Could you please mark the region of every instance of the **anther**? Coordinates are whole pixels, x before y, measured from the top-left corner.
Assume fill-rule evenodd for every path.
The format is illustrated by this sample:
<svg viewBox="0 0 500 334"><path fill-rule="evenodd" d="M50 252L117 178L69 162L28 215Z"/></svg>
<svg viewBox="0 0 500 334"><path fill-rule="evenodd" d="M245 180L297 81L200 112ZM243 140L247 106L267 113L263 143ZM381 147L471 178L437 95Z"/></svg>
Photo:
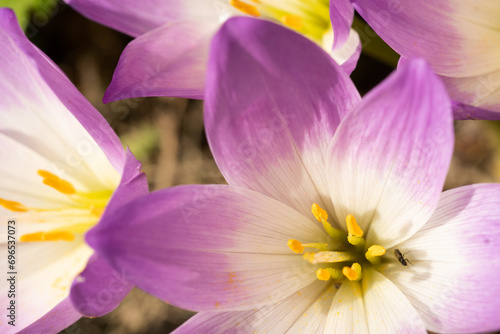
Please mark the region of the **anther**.
<svg viewBox="0 0 500 334"><path fill-rule="evenodd" d="M75 237L73 233L66 231L56 231L54 232L38 232L22 235L19 240L21 242L27 242L48 241L74 241Z"/></svg>
<svg viewBox="0 0 500 334"><path fill-rule="evenodd" d="M337 280L341 280L343 277L342 271L340 269L330 268L321 268L316 271L316 275L318 279L318 280L327 281L330 279Z"/></svg>
<svg viewBox="0 0 500 334"><path fill-rule="evenodd" d="M42 170L38 170L37 172L42 178L43 176L43 183L66 195L71 195L76 193L75 189L71 183L47 171Z"/></svg>
<svg viewBox="0 0 500 334"><path fill-rule="evenodd" d="M302 243L297 240L293 239L289 239L287 244L290 249L296 253L302 253L304 250L304 248L312 248L317 249L320 251L324 251L328 250L328 244L324 243Z"/></svg>
<svg viewBox="0 0 500 334"><path fill-rule="evenodd" d="M353 215L347 215L346 219L346 223L348 231L348 236L347 238L349 243L355 246L360 249L364 248L365 242L364 238L361 236L363 236L363 232L359 225L357 223Z"/></svg>
<svg viewBox="0 0 500 334"><path fill-rule="evenodd" d="M285 15L281 17L281 22L287 26L291 28L296 30L300 30L302 29L304 25L303 21L301 17L296 15L291 14L289 15Z"/></svg>
<svg viewBox="0 0 500 334"><path fill-rule="evenodd" d="M249 16L259 17L260 13L256 7L252 5L246 3L240 0L230 0L229 2L231 6L232 6L246 14L251 15Z"/></svg>
<svg viewBox="0 0 500 334"><path fill-rule="evenodd" d="M346 220L347 227L348 231L348 233L358 237L362 237L363 236L363 232L362 230L357 223L355 217L352 215L347 215Z"/></svg>
<svg viewBox="0 0 500 334"><path fill-rule="evenodd" d="M366 259L369 261L373 264L379 264L381 261L381 256L382 256L386 253L386 249L383 247L379 245L374 245L370 246L365 254Z"/></svg>
<svg viewBox="0 0 500 334"><path fill-rule="evenodd" d="M298 253L302 253L304 250L304 246L299 241L294 239L290 239L287 243L288 246L293 252Z"/></svg>
<svg viewBox="0 0 500 334"><path fill-rule="evenodd" d="M362 272L361 265L358 263L353 263L351 267L343 267L342 271L343 275L349 279L351 281L357 281L361 280L362 276Z"/></svg>
<svg viewBox="0 0 500 334"><path fill-rule="evenodd" d="M22 204L18 202L12 201L7 200L0 198L0 206L1 206L8 210L16 212L25 212L29 210Z"/></svg>
<svg viewBox="0 0 500 334"><path fill-rule="evenodd" d="M329 236L342 242L347 236L345 232L339 229L335 228L334 229L328 221L327 222L328 216L327 212L323 209L317 204L313 202L311 209L312 213L317 220L322 223L323 226L325 230Z"/></svg>

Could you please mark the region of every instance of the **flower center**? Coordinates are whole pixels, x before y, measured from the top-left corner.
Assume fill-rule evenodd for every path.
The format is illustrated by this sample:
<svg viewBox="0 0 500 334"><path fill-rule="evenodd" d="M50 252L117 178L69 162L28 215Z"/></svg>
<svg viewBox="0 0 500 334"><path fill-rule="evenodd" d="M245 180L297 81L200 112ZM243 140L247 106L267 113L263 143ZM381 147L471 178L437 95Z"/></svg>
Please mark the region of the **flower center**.
<svg viewBox="0 0 500 334"><path fill-rule="evenodd" d="M385 248L379 245L372 245L366 249L366 242L363 236L363 231L357 223L353 214L346 217L347 232L333 227L328 221L328 213L316 204L312 204L312 212L316 219L321 222L326 232L330 238L328 243L301 243L300 241L292 239L288 240L288 245L290 249L296 253L303 253L303 257L306 260L313 264L330 264L324 268L320 268L316 271L316 275L319 280L327 281L331 279L336 282L341 282L347 279L353 281L360 281L362 277L363 266L380 264L383 256L386 252ZM309 252L304 253L305 248L317 249L317 251Z"/></svg>
<svg viewBox="0 0 500 334"><path fill-rule="evenodd" d="M0 206L14 212L22 213L22 216L27 222L40 225L39 231L21 235L19 239L20 242L49 241L74 241L76 234L83 234L98 222L113 192L112 190L108 190L91 192L85 192L77 191L72 183L44 170L38 170L38 174L42 179L43 183L64 195L70 200L70 204L62 207L52 208L28 207L18 202L0 198Z"/></svg>
<svg viewBox="0 0 500 334"><path fill-rule="evenodd" d="M244 13L251 16L264 18L279 22L292 29L306 36L322 46L323 37L331 28L329 12L329 0L233 0L229 0L230 5Z"/></svg>

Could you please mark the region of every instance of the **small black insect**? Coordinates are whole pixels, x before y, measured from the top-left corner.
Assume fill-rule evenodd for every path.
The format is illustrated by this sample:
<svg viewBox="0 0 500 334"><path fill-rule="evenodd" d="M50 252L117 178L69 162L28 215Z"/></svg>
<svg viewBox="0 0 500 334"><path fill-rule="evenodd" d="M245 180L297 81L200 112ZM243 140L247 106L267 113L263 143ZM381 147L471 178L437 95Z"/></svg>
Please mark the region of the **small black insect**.
<svg viewBox="0 0 500 334"><path fill-rule="evenodd" d="M399 250L400 249L395 249L394 252L395 255L398 260L403 266L407 266L408 264L409 263L413 265L413 263L409 260L404 257L404 255L408 253L406 253L402 254Z"/></svg>

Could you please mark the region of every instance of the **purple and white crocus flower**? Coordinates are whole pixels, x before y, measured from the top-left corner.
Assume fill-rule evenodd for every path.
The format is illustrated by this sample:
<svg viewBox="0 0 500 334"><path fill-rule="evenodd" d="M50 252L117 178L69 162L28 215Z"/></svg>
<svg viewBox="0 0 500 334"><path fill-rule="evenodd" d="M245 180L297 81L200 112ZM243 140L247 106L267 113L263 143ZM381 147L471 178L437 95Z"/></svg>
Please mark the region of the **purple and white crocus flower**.
<svg viewBox="0 0 500 334"><path fill-rule="evenodd" d="M106 121L77 90L57 67L38 49L30 43L20 28L12 10L0 8L0 72L2 97L0 101L0 170L3 176L0 186L1 247L5 252L9 249L9 259L4 258L0 266L3 274L11 272L15 280L8 282L4 276L0 291L0 302L4 316L13 314L7 309L14 300L15 316L0 318L0 332L9 333L23 330L35 333L56 332L68 326L82 316L100 316L115 308L133 286L123 279L128 273L113 269L85 243L84 234L111 210L127 203L135 197L147 194L148 186L140 164L129 151L125 152L118 138Z"/></svg>
<svg viewBox="0 0 500 334"><path fill-rule="evenodd" d="M456 119L479 119L500 120L500 0L484 0L480 2L472 0L457 0L429 1L400 0L396 1L382 0L351 0L356 9L377 33L394 49L405 58L420 57L426 59L443 80L453 101Z"/></svg>
<svg viewBox="0 0 500 334"><path fill-rule="evenodd" d="M115 267L134 273L131 281L143 289L177 306L201 312L178 329L175 333L372 333L481 332L500 328L500 259L497 254L500 246L500 184L478 184L442 192L454 145L451 104L443 84L423 60L411 60L362 99L347 75L324 51L307 39L271 22L239 17L228 20L214 38L209 59L205 108L206 133L215 159L229 185L188 185L158 191L132 201L130 206L116 211L87 233L87 241Z"/></svg>
<svg viewBox="0 0 500 334"><path fill-rule="evenodd" d="M131 97L154 96L172 96L194 98L202 98L205 84L206 65L211 38L223 22L229 17L243 15L262 18L278 22L306 36L329 51L334 59L340 63L349 73L354 69L361 49L359 36L351 27L354 11L348 0L334 1L320 0L147 0L64 0L72 7L87 17L136 38L125 49L116 68L112 81L104 97L104 101L108 102Z"/></svg>

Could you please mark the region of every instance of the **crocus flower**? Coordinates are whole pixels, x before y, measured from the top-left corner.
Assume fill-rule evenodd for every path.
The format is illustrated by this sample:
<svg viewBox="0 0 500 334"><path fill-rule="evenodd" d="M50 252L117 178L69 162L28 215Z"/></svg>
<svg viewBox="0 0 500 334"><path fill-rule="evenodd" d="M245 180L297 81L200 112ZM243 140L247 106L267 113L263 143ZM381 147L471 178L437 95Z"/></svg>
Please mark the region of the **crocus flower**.
<svg viewBox="0 0 500 334"><path fill-rule="evenodd" d="M212 1L198 0L145 0L139 1L125 0L65 0L68 4L81 13L91 19L120 31L136 38L125 49L116 68L112 81L104 97L105 102L132 97L147 96L173 96L193 98L202 98L205 82L206 65L211 38L222 23L230 16L243 15L273 20L305 35L331 52L333 57L350 73L354 68L360 53L360 43L358 34L350 28L353 16L353 10L348 0L333 1L330 5L328 0L216 0ZM289 52L295 52L293 47Z"/></svg>
<svg viewBox="0 0 500 334"><path fill-rule="evenodd" d="M100 316L115 308L133 286L125 281L127 272L114 270L85 243L84 234L112 209L148 192L145 176L140 170L140 164L129 151L125 152L118 138L105 120L77 90L57 67L38 49L30 43L16 22L15 14L9 9L2 8L0 12L0 72L2 97L0 101L0 169L3 175L0 187L0 214L2 222L1 241L3 251L1 268L4 276L0 294L0 304L3 310L0 322L0 332L7 333L23 330L36 333L56 332L68 326L82 316ZM7 310L13 304L15 311ZM5 275L11 280L6 284ZM4 257L9 249L9 258Z"/></svg>
<svg viewBox="0 0 500 334"><path fill-rule="evenodd" d="M130 206L111 215L88 233L87 241L115 267L133 271L132 283L175 305L201 312L178 329L175 333L374 333L477 332L500 328L500 293L498 248L500 244L500 184L473 185L442 192L454 142L451 104L443 84L423 60L411 60L362 99L347 76L324 51L306 39L273 23L245 18L232 18L225 23L214 39L209 60L204 113L207 137L216 161L229 185L191 185L162 190L134 200Z"/></svg>
<svg viewBox="0 0 500 334"><path fill-rule="evenodd" d="M471 0L445 0L438 3L431 1L421 1L417 2L409 0L388 1L382 0L352 0L356 9L377 33L393 48L405 58L421 57L426 59L443 80L453 101L456 119L479 119L500 120L500 1L489 0L478 2Z"/></svg>

